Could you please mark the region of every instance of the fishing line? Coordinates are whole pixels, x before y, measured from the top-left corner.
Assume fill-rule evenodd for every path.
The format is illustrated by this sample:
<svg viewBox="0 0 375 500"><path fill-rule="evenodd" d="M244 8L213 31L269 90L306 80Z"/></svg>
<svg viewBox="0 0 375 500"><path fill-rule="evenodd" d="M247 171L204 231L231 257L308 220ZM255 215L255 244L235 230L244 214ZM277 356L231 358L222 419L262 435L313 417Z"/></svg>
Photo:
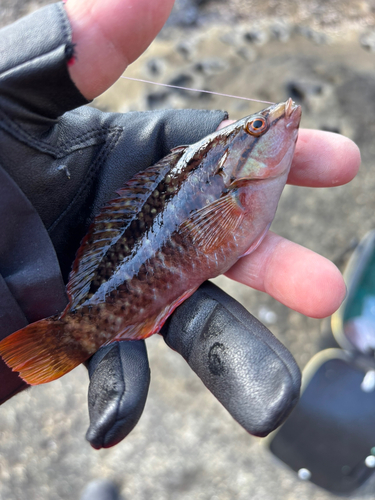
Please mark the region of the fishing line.
<svg viewBox="0 0 375 500"><path fill-rule="evenodd" d="M121 75L121 78L134 81L151 84L164 87L172 88L189 91L200 92L226 97L256 102L268 104L276 104L273 102L265 101L261 100L244 97L227 94L210 91L173 85L162 83L141 79L129 77Z"/></svg>

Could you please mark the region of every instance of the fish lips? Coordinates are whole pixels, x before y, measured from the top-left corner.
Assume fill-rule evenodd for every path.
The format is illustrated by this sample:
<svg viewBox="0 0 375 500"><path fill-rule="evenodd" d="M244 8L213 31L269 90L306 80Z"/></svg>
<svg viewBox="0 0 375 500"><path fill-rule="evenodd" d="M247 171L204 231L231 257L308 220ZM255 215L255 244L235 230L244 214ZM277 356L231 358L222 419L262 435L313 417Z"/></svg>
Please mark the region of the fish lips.
<svg viewBox="0 0 375 500"><path fill-rule="evenodd" d="M290 97L287 101L279 104L277 104L268 108L269 114L269 121L272 122L279 119L284 118L286 121L286 127L288 128L293 127L297 128L299 127L302 111L301 106L296 104Z"/></svg>

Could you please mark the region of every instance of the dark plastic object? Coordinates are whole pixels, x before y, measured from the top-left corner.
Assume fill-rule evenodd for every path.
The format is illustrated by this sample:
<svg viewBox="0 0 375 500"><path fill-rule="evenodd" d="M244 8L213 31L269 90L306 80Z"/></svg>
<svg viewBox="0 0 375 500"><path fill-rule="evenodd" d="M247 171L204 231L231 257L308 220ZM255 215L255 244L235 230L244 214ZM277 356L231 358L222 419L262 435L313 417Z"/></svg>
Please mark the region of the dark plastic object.
<svg viewBox="0 0 375 500"><path fill-rule="evenodd" d="M370 360L362 356L353 357L340 349L328 349L317 354L308 364L303 374L303 392L299 402L284 425L274 433L268 443L270 451L294 470L301 479L306 479L329 491L336 493L348 493L356 489L368 479L374 470L375 461L375 364Z"/></svg>

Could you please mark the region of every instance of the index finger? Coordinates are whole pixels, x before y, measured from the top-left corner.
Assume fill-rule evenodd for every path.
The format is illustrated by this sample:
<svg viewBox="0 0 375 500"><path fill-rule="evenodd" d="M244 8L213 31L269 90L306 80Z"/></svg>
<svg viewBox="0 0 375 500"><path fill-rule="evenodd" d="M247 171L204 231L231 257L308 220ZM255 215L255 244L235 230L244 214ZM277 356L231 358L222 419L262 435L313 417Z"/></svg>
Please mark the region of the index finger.
<svg viewBox="0 0 375 500"><path fill-rule="evenodd" d="M309 187L331 187L341 185L346 183L353 179L358 171L361 161L360 153L359 149L355 143L349 139L341 135L335 133L309 129L300 129L291 170L287 182L290 184Z"/></svg>

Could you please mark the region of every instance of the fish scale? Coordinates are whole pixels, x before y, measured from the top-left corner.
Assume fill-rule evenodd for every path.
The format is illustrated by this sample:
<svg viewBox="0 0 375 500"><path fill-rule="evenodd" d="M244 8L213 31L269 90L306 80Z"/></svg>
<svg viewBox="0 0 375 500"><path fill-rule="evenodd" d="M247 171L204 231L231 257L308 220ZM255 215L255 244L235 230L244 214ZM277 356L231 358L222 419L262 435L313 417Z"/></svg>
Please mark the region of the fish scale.
<svg viewBox="0 0 375 500"><path fill-rule="evenodd" d="M69 303L62 314L38 321L0 341L0 353L8 365L30 384L44 383L60 377L87 359L103 345L116 340L142 339L157 332L176 307L193 293L204 281L227 271L242 256L251 252L260 244L271 223L291 165L302 111L289 99L213 133L195 144L176 148L157 164L138 174L118 191L118 197L107 204L93 222L78 251L67 287Z"/></svg>
<svg viewBox="0 0 375 500"><path fill-rule="evenodd" d="M168 174L157 184L156 188L149 195L150 188L144 193L138 191L138 194L149 194L141 210L137 214L137 220L133 220L128 228L124 232L115 244L111 244L101 263L95 272L90 288L90 294L94 295L99 288L103 280L107 282L115 270L117 265L120 261L124 261L134 252L134 248L150 228L153 221L159 213L163 211L165 205L176 193L189 172L185 171L174 177ZM119 200L116 206L110 208L115 211L115 220L123 217L124 208L123 204L123 200ZM103 231L110 231L114 221L110 220L110 222L103 222ZM88 245L93 244L93 241L88 238ZM97 230L94 224L94 232ZM121 220L120 219L119 223L121 229Z"/></svg>

